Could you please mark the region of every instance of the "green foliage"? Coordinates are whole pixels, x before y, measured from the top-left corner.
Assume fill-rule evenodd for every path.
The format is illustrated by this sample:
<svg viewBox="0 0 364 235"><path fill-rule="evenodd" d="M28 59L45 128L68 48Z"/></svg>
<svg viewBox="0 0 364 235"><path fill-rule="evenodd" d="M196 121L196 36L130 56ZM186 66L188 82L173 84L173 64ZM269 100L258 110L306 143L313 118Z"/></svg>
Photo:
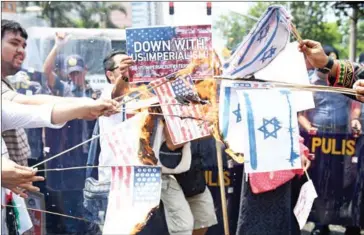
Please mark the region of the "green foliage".
<svg viewBox="0 0 364 235"><path fill-rule="evenodd" d="M91 28L97 28L101 27L112 28L119 28L111 22L109 18L111 11L115 10L123 12L124 14L128 14L126 10L122 5L114 3L100 2L86 2L78 1L80 2L60 1L36 1L32 2L19 2L22 12L25 12L25 8L31 4L36 5L42 7L42 13L40 17L46 20L50 23L51 27L68 27ZM72 9L78 16L76 16L71 13Z"/></svg>
<svg viewBox="0 0 364 235"><path fill-rule="evenodd" d="M69 11L75 7L76 3L72 2L60 2L46 1L44 2L38 2L37 6L38 5L43 8L42 14L41 17L42 18L49 21L52 28L53 27L75 27L75 24L73 20L66 15Z"/></svg>

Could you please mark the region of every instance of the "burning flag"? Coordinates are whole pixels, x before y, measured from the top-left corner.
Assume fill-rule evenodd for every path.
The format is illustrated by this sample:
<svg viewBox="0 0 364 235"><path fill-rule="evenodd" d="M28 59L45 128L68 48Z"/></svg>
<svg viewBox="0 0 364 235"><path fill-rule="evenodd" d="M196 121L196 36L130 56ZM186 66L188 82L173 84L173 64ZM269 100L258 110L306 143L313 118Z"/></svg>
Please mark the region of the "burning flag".
<svg viewBox="0 0 364 235"><path fill-rule="evenodd" d="M141 166L121 166L119 167L112 167L112 174L111 187L108 201L108 205L103 234L135 234L139 232L145 224L152 209L159 205L161 193L161 167Z"/></svg>
<svg viewBox="0 0 364 235"><path fill-rule="evenodd" d="M170 135L174 144L179 144L191 141L192 140L207 136L210 134L209 128L206 121L193 119L194 118L200 119L199 118L203 117L202 112L201 105L192 103L187 105L183 105L178 101L187 97L187 100L200 101L200 100L197 94L194 90L192 79L189 75L185 76L180 76L174 81L166 82L168 78L162 78L151 82L151 85L156 87L155 91L157 95L165 118ZM192 118L182 118L187 116Z"/></svg>
<svg viewBox="0 0 364 235"><path fill-rule="evenodd" d="M290 34L291 17L282 6L270 6L260 19L255 26L244 39L237 49L224 66L223 76L244 77L252 74L267 66L285 47L289 40Z"/></svg>
<svg viewBox="0 0 364 235"><path fill-rule="evenodd" d="M101 146L103 141L106 141L109 148L105 150L105 156L111 156L114 158L113 165L142 165L138 158L138 154L140 149L140 141L142 129L142 125L144 124L148 114L147 112L141 112L124 122L123 122L116 126L114 130L110 132L104 134L100 136Z"/></svg>

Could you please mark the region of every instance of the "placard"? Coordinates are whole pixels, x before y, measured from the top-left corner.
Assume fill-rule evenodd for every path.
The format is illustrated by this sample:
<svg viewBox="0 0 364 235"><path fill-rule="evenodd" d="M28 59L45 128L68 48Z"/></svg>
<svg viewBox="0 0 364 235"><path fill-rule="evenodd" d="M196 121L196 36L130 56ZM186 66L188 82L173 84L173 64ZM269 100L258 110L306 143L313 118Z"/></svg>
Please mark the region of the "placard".
<svg viewBox="0 0 364 235"><path fill-rule="evenodd" d="M213 57L212 48L212 40L211 25L197 25L195 26L164 26L141 28L132 28L126 29L127 53L133 58L136 63L129 70L129 74L131 82L149 82L157 78L160 78L185 68L190 64L194 63L192 78L199 79L214 75L211 61Z"/></svg>

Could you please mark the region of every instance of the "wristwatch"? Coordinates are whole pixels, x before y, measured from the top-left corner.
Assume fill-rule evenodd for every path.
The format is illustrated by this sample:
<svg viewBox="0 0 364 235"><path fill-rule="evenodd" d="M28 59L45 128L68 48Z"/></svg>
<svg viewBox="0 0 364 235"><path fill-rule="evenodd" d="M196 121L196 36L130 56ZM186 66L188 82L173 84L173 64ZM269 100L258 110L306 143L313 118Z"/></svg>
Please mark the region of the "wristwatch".
<svg viewBox="0 0 364 235"><path fill-rule="evenodd" d="M329 55L328 58L328 63L323 67L325 68L321 68L317 70L322 73L327 74L330 72L334 64L334 62L333 57L332 59Z"/></svg>

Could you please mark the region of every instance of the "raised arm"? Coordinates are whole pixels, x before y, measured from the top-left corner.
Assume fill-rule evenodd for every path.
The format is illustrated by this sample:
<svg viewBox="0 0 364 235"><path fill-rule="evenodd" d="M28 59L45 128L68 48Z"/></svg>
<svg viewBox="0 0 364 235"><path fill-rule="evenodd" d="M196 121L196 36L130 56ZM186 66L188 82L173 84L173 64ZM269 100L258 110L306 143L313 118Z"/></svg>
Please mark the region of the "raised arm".
<svg viewBox="0 0 364 235"><path fill-rule="evenodd" d="M120 63L116 69L120 70L120 76L117 78L116 83L113 89L112 94L112 98L120 97L121 96L129 91L129 75L128 70L130 66L134 64L134 62L131 57L130 57L126 55L121 59Z"/></svg>
<svg viewBox="0 0 364 235"><path fill-rule="evenodd" d="M53 89L56 83L56 75L54 72L54 66L57 54L62 47L67 43L69 37L70 36L65 33L56 33L55 40L55 44L54 46L48 55L44 63L43 70L47 80L48 86L52 89Z"/></svg>

